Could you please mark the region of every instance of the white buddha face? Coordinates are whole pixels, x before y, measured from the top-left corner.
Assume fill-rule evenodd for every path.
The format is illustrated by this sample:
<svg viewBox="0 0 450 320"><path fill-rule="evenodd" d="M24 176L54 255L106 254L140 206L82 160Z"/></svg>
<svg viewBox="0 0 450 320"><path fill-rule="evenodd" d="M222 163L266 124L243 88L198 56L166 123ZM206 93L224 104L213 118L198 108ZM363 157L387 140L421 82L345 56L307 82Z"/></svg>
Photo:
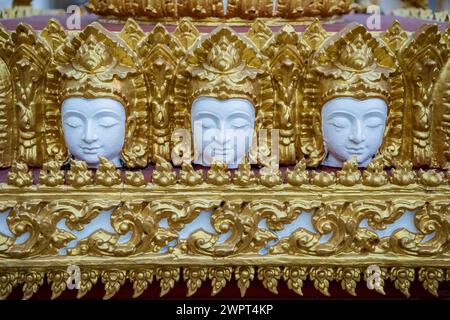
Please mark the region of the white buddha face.
<svg viewBox="0 0 450 320"><path fill-rule="evenodd" d="M120 161L120 157L125 138L125 124L126 116L124 106L119 102L110 98L104 98L88 99L75 97L64 100L62 104L62 122L65 141L70 153L75 159L85 161L91 167L98 167L100 155L111 161L118 167L121 165Z"/></svg>
<svg viewBox="0 0 450 320"><path fill-rule="evenodd" d="M344 162L355 156L360 167L366 167L376 154L382 143L387 117L387 105L384 100L377 98L372 98L364 100L360 100L344 97L346 98L336 98L329 101L322 106L322 124L323 140L328 154L322 164L335 167L341 167Z"/></svg>
<svg viewBox="0 0 450 320"><path fill-rule="evenodd" d="M195 154L194 163L206 166L210 166L214 160L219 160L225 162L229 168L236 168L243 158L249 151L252 144L255 114L254 108L251 102L245 99L229 99L222 101L208 97L201 97L193 102L191 113L191 123L193 130L193 135Z"/></svg>

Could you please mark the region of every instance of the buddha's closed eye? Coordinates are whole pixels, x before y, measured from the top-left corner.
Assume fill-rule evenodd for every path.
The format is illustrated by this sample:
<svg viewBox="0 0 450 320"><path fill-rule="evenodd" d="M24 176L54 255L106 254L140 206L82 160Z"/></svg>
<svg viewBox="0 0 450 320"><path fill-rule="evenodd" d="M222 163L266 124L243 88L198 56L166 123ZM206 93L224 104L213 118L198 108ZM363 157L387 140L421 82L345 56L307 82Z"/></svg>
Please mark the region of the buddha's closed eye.
<svg viewBox="0 0 450 320"><path fill-rule="evenodd" d="M82 120L76 117L68 117L64 122L64 124L68 125L69 127L76 128L81 127L83 124Z"/></svg>
<svg viewBox="0 0 450 320"><path fill-rule="evenodd" d="M248 128L250 125L248 121L244 119L238 118L231 121L231 127L237 129L241 129Z"/></svg>
<svg viewBox="0 0 450 320"><path fill-rule="evenodd" d="M336 118L329 121L328 120L328 124L333 126L339 129L341 129L346 128L350 126L350 122L347 120L343 118Z"/></svg>
<svg viewBox="0 0 450 320"><path fill-rule="evenodd" d="M384 124L383 120L378 117L370 117L372 118L368 118L365 122L366 126L370 128L377 128L383 125Z"/></svg>
<svg viewBox="0 0 450 320"><path fill-rule="evenodd" d="M199 120L201 122L202 128L207 129L213 128L217 125L215 123L212 119L206 118Z"/></svg>
<svg viewBox="0 0 450 320"><path fill-rule="evenodd" d="M103 117L99 120L98 124L103 127L106 128L110 128L115 126L119 124L119 123L115 118L111 117Z"/></svg>

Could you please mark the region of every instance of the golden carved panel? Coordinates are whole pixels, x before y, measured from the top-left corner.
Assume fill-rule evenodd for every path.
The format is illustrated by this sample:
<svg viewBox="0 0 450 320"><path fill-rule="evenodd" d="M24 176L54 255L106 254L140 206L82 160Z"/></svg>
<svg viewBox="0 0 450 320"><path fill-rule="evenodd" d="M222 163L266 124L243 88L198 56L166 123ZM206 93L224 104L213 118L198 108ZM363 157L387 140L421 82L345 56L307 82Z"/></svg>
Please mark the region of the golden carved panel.
<svg viewBox="0 0 450 320"><path fill-rule="evenodd" d="M339 33L327 33L317 20L300 33L288 25L274 33L262 20L256 20L245 35L223 26L208 34L201 34L192 22L186 19L180 21L174 32L168 32L163 25L158 25L150 32L144 32L135 21L129 20L119 33L110 32L95 23L69 37L57 20L51 20L39 34L23 23L12 33L1 28L1 91L2 119L0 142L3 146L1 165L7 167L15 160L39 167L49 160L63 162L68 158L61 132L59 108L63 98L73 95L113 97L126 105L128 130L123 156L128 167L144 167L149 161L155 164L158 155L169 161L172 154L182 154L185 147L171 137L178 128L190 130L190 103L200 94L212 95L221 99L228 97L248 98L256 107L256 135L260 138L261 129L268 129L269 139L275 129L279 131L280 164L294 165L305 156L308 167L319 164L324 154L319 123L320 105L331 96L380 97L389 101L389 115L381 155L385 164L390 167L395 161L410 160L415 167L425 166L444 168L440 150L445 149L438 137L440 133L447 134L440 101L445 101L446 90L435 89L435 83L446 75L448 55L448 29L439 33L434 25L425 25L413 34L407 34L397 22L379 36L369 32L361 25L351 24ZM111 57L113 62L98 60L98 70L91 75L83 66L82 52L87 53L100 48ZM354 54L370 56L361 70L351 65ZM238 66L241 60L245 62L245 77L232 85L232 72L241 72ZM222 71L215 63L226 54L230 59ZM370 83L370 77L379 75L383 77ZM352 72L339 69L345 64ZM379 61L379 66L373 65L371 61ZM186 158L192 151L184 150ZM330 74L340 74L335 80Z"/></svg>
<svg viewBox="0 0 450 320"><path fill-rule="evenodd" d="M385 282L390 281L407 297L411 281L418 278L428 292L437 296L440 283L450 280L449 231L450 91L449 32L427 24L411 35L395 22L384 34L371 33L361 25L351 24L338 33L327 33L317 19L303 33L288 25L274 31L262 20L257 20L243 33L222 25L205 35L189 19L182 19L172 33L160 23L147 33L133 20L128 20L120 32L110 32L95 22L80 31L68 32L54 19L39 33L22 23L13 32L0 28L0 167L10 167L0 188L0 214L7 215L6 225L11 234L0 234L0 298L5 299L17 285L23 286L24 298L28 299L48 280L55 299L66 289L67 265L78 265L83 275L77 297L83 297L97 282L105 286L105 299L112 298L128 280L133 284L134 298L142 294L154 280L159 283L163 297L181 280L187 283L187 296L193 296L204 282L211 281L213 295L217 295L234 278L243 297L253 281L259 281L274 294L282 281L300 296L305 282L311 281L319 292L330 296L329 283L338 282L342 289L356 296L361 282L366 281L374 264L381 268L381 281L376 291L383 294ZM187 129L190 136L190 110L193 100L202 94L224 99L241 96L253 102L256 110L256 135L267 129L270 136L278 129L280 168L258 158L260 169L250 166L251 154L233 172L218 161L208 169L195 167L189 162L170 162L174 153L190 160L192 150L171 139L176 129ZM380 97L388 101L389 111L383 145L378 156L362 171L352 159L336 170L316 169L324 155L320 117L321 102L334 96ZM126 105L125 167L120 170L103 157L97 170L89 170L86 163L70 159L63 140L60 105L64 98L72 96L111 97ZM112 230L98 230L80 238L75 235L109 209ZM181 238L182 231L206 210L212 230L197 230ZM396 224L405 214L412 214L414 229L398 228L386 235L379 233ZM299 227L283 237L278 234L305 216L310 216L312 229Z"/></svg>

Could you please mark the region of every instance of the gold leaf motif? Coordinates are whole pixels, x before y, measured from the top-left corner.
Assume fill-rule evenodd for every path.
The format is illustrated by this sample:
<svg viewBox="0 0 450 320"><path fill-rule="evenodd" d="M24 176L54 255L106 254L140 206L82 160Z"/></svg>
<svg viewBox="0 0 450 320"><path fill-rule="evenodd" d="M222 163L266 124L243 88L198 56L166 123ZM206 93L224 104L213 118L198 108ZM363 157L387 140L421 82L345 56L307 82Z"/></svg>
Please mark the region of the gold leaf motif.
<svg viewBox="0 0 450 320"><path fill-rule="evenodd" d="M415 276L415 272L414 269L410 268L398 267L392 267L390 273L391 271L390 279L391 277L391 281L394 281L395 288L401 291L405 296L409 298L410 296L409 290L410 286L410 283L414 281Z"/></svg>
<svg viewBox="0 0 450 320"><path fill-rule="evenodd" d="M208 169L207 176L207 182L214 185L221 186L227 184L229 184L231 180L231 173L227 170L227 166L224 162L220 161L214 161L211 165L211 167L209 171Z"/></svg>
<svg viewBox="0 0 450 320"><path fill-rule="evenodd" d="M10 272L2 271L0 274L0 300L5 300L9 295L11 293L15 286L17 286L20 281L20 276L19 272L15 271L16 272Z"/></svg>
<svg viewBox="0 0 450 320"><path fill-rule="evenodd" d="M125 41L125 42L131 49L136 50L138 49L138 43L145 37L145 33L144 33L139 25L134 19L130 18L125 22L124 26L119 35L120 38Z"/></svg>
<svg viewBox="0 0 450 320"><path fill-rule="evenodd" d="M408 38L408 34L404 31L401 25L398 20L395 20L387 30L381 35L381 39L395 52L398 53L403 45L407 42Z"/></svg>
<svg viewBox="0 0 450 320"><path fill-rule="evenodd" d="M190 267L188 268L184 268L183 271L183 277L186 282L187 280L187 286L188 290L187 293L187 297L189 297L193 295L200 288L202 284L202 281L205 281L207 276L207 268L203 267Z"/></svg>
<svg viewBox="0 0 450 320"><path fill-rule="evenodd" d="M319 19L316 18L305 30L302 35L302 39L307 43L313 52L317 51L322 44L328 36L328 34L323 27Z"/></svg>
<svg viewBox="0 0 450 320"><path fill-rule="evenodd" d="M50 48L54 52L65 42L67 38L67 34L63 26L59 22L58 20L52 18L48 22L45 28L41 31L40 37L45 40Z"/></svg>
<svg viewBox="0 0 450 320"><path fill-rule="evenodd" d="M282 182L281 172L280 171L278 165L270 162L268 163L264 163L264 165L260 170L260 176L259 180L261 184L265 186L270 188L281 184Z"/></svg>
<svg viewBox="0 0 450 320"><path fill-rule="evenodd" d="M164 267L162 268L158 268L157 271L156 276L157 278L160 282L161 291L160 296L161 297L165 295L175 286L175 282L178 282L180 277L180 269L178 268L168 267Z"/></svg>
<svg viewBox="0 0 450 320"><path fill-rule="evenodd" d="M97 282L99 277L99 273L98 270L92 269L83 269L81 273L81 277L80 287L78 290L77 299L80 299L88 293L93 287Z"/></svg>
<svg viewBox="0 0 450 320"><path fill-rule="evenodd" d="M424 289L425 289L432 294L438 298L438 294L439 282L443 282L445 279L444 271L442 269L438 268L421 268L419 271L419 279L423 284Z"/></svg>
<svg viewBox="0 0 450 320"><path fill-rule="evenodd" d="M29 270L22 275L22 280L20 280L24 283L23 288L23 300L27 300L29 299L38 291L39 287L43 285L45 275L44 272L35 271L33 270Z"/></svg>
<svg viewBox="0 0 450 320"><path fill-rule="evenodd" d="M334 271L332 268L322 267L312 267L309 272L309 277L311 281L314 281L314 287L318 290L323 294L327 296L330 296L329 289L328 291L330 281L334 280L335 276Z"/></svg>
<svg viewBox="0 0 450 320"><path fill-rule="evenodd" d="M40 171L39 180L40 183L50 187L56 187L54 186L64 185L64 171L61 170L61 164L56 161L51 161L44 163L42 170Z"/></svg>
<svg viewBox="0 0 450 320"><path fill-rule="evenodd" d="M386 295L385 290L384 292L385 279L388 279L389 277L387 268L380 268L381 274L379 274L379 278L377 278L377 280L374 284L374 290L383 295ZM373 277L373 273L371 274L369 268L367 268L364 273L364 280L367 284L370 278L371 280L371 276Z"/></svg>
<svg viewBox="0 0 450 320"><path fill-rule="evenodd" d="M348 187L361 183L361 174L358 168L358 165L356 157L353 157L352 159L344 162L341 170L337 172L337 181L338 183Z"/></svg>
<svg viewBox="0 0 450 320"><path fill-rule="evenodd" d="M147 184L146 183L143 173L140 171L126 171L125 175L125 179L124 181L126 185L129 185L135 187L143 187Z"/></svg>
<svg viewBox="0 0 450 320"><path fill-rule="evenodd" d="M336 176L334 172L327 172L323 171L319 172L315 171L312 171L311 176L311 183L314 185L321 187L327 187L332 185L336 183Z"/></svg>
<svg viewBox="0 0 450 320"><path fill-rule="evenodd" d="M384 169L384 164L381 158L376 158L370 162L366 169L363 173L363 179L362 184L372 187L379 187L388 184L388 178L387 173Z"/></svg>
<svg viewBox="0 0 450 320"><path fill-rule="evenodd" d="M439 172L435 170L429 170L425 171L421 169L419 171L418 177L419 175L419 180L423 185L431 187L435 187L441 185L445 180L445 176L443 172Z"/></svg>
<svg viewBox="0 0 450 320"><path fill-rule="evenodd" d="M14 161L10 171L8 172L7 177L7 183L10 185L21 188L28 187L32 185L33 183L33 176L31 172L29 171L28 167L25 163L21 162L18 162Z"/></svg>
<svg viewBox="0 0 450 320"><path fill-rule="evenodd" d="M108 187L113 187L111 186L117 185L121 183L121 170L117 170L112 162L105 158L99 155L99 160L100 160L98 168L96 172L96 184Z"/></svg>
<svg viewBox="0 0 450 320"><path fill-rule="evenodd" d="M176 172L173 172L173 168L171 164L163 158L159 156L156 156L157 162L154 170L152 174L152 181L156 184L164 187L175 184L176 182Z"/></svg>
<svg viewBox="0 0 450 320"><path fill-rule="evenodd" d="M106 270L102 272L101 278L102 282L105 286L105 294L103 298L103 300L108 300L114 296L120 289L121 286L125 284L126 277L126 273L127 272L115 269L113 270Z"/></svg>
<svg viewBox="0 0 450 320"><path fill-rule="evenodd" d="M71 159L70 164L70 170L68 171L66 176L68 184L75 188L81 188L93 184L93 172L89 170L86 163L82 161L78 161Z"/></svg>
<svg viewBox="0 0 450 320"><path fill-rule="evenodd" d="M404 162L397 162L396 161L395 166L396 167L391 170L390 181L391 183L402 186L406 186L414 183L416 179L416 175L413 169L413 165L411 161L406 161Z"/></svg>
<svg viewBox="0 0 450 320"><path fill-rule="evenodd" d="M133 294L133 298L136 298L140 296L146 290L147 290L149 283L150 285L153 281L154 271L153 269L134 269L129 272L129 278L130 280L133 284L134 293Z"/></svg>
<svg viewBox="0 0 450 320"><path fill-rule="evenodd" d="M66 289L67 285L67 281L69 278L69 274L66 272L62 270L54 270L56 271L51 271L47 273L47 280L49 284L51 284L52 295L51 300L53 300L59 297Z"/></svg>
<svg viewBox="0 0 450 320"><path fill-rule="evenodd" d="M235 279L238 283L238 286L240 290L241 297L244 297L246 292L250 285L250 282L253 281L255 271L253 267L249 266L238 266L235 270Z"/></svg>
<svg viewBox="0 0 450 320"><path fill-rule="evenodd" d="M199 37L200 33L193 23L192 23L190 19L185 17L178 21L177 26L174 32L173 33L174 36L178 39L185 49L189 49L196 41Z"/></svg>
<svg viewBox="0 0 450 320"><path fill-rule="evenodd" d="M232 272L232 268L230 267L210 267L208 271L208 277L211 281L212 291L211 295L214 296L218 294L226 285L227 281L231 281Z"/></svg>
<svg viewBox="0 0 450 320"><path fill-rule="evenodd" d="M287 182L292 185L295 186L299 186L307 184L309 184L309 180L310 176L309 171L306 170L306 161L303 159L297 163L293 170L287 169Z"/></svg>
<svg viewBox="0 0 450 320"><path fill-rule="evenodd" d="M338 268L336 274L336 280L337 280L341 281L341 285L342 289L346 291L353 296L357 295L355 289L356 291L357 282L359 282L361 278L361 270L358 268Z"/></svg>
<svg viewBox="0 0 450 320"><path fill-rule="evenodd" d="M179 174L180 183L187 186L195 186L200 184L203 183L203 171L201 170L194 170L193 166L189 163L183 161L182 165L182 169Z"/></svg>
<svg viewBox="0 0 450 320"><path fill-rule="evenodd" d="M283 278L287 283L288 288L292 290L296 293L301 296L303 296L302 288L303 286L303 282L307 279L308 271L306 267L285 267L283 271Z"/></svg>
<svg viewBox="0 0 450 320"><path fill-rule="evenodd" d="M257 179L254 172L252 171L251 166L247 158L248 157L244 157L242 161L238 166L238 170L236 171L235 171L233 179L234 184L241 186L247 186L256 185L257 183Z"/></svg>
<svg viewBox="0 0 450 320"><path fill-rule="evenodd" d="M254 43L256 47L260 49L264 47L264 46L272 36L273 34L271 30L265 23L262 19L256 19L251 26L248 32L247 33L247 37Z"/></svg>
<svg viewBox="0 0 450 320"><path fill-rule="evenodd" d="M280 267L259 267L258 270L258 279L263 282L264 287L270 291L275 294L278 294L277 285L278 285L278 281L281 277L282 275Z"/></svg>

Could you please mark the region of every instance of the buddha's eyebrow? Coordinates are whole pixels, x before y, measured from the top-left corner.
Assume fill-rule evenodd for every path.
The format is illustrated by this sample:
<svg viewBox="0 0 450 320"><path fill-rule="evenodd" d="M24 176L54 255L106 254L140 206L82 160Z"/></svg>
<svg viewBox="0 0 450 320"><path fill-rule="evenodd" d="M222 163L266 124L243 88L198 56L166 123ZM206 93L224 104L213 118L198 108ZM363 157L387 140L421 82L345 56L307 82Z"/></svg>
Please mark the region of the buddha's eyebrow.
<svg viewBox="0 0 450 320"><path fill-rule="evenodd" d="M251 121L251 118L247 113L239 111L235 111L237 112L234 112L227 116L227 119L238 116L244 118L248 121Z"/></svg>
<svg viewBox="0 0 450 320"><path fill-rule="evenodd" d="M196 116L194 120L194 124L196 122L201 122L201 120L203 120L198 118L200 117L204 118L205 117L210 119L217 123L218 122L220 121L219 116L218 118L215 114L205 111L201 112L199 112Z"/></svg>
<svg viewBox="0 0 450 320"><path fill-rule="evenodd" d="M385 114L379 111L375 110L371 110L364 114L364 118L375 116L383 119L387 116Z"/></svg>
<svg viewBox="0 0 450 320"><path fill-rule="evenodd" d="M62 113L63 117L72 116L79 116L85 118L86 118L85 114L81 112L73 110L69 110L67 111L66 111Z"/></svg>
<svg viewBox="0 0 450 320"><path fill-rule="evenodd" d="M120 118L120 116L115 112L110 110L104 109L99 111L94 114L95 117L100 116L111 116L115 118Z"/></svg>
<svg viewBox="0 0 450 320"><path fill-rule="evenodd" d="M328 120L326 121L333 120L329 118L336 116L345 116L353 118L355 118L355 115L349 112L343 111L335 111L331 113L330 113L327 118L326 120Z"/></svg>

